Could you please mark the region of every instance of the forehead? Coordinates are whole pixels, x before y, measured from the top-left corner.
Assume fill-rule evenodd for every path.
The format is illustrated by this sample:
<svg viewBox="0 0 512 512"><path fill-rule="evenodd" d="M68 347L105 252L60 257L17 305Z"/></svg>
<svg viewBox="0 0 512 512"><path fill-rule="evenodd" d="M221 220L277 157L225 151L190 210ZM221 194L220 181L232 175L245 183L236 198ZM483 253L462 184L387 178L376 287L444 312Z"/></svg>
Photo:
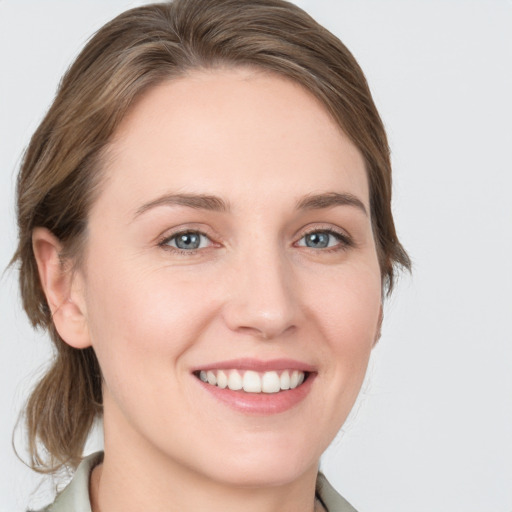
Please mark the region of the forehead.
<svg viewBox="0 0 512 512"><path fill-rule="evenodd" d="M130 200L149 199L157 193L174 192L210 193L222 196L228 193L236 200L254 196L269 197L273 191L283 199L288 195L291 200L307 193L331 191L356 194L368 207L368 188L364 162L360 153L330 116L320 101L298 84L286 78L250 69L239 68L195 71L181 78L168 81L151 89L142 96L124 119L116 132L110 148L111 157L106 165L107 187Z"/></svg>

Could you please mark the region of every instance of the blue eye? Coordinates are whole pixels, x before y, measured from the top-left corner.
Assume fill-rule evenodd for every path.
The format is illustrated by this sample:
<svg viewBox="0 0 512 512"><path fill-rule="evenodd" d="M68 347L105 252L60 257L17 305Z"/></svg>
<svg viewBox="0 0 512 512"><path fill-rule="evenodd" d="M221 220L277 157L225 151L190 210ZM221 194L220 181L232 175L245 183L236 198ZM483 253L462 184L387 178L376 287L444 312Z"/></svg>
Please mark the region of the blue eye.
<svg viewBox="0 0 512 512"><path fill-rule="evenodd" d="M301 238L297 245L317 249L324 249L334 247L340 245L344 246L348 244L341 235L332 231L324 230L322 231L315 231L307 234Z"/></svg>
<svg viewBox="0 0 512 512"><path fill-rule="evenodd" d="M208 237L202 233L195 231L189 231L185 232L178 233L167 239L161 245L172 247L181 250L190 251L204 248L210 245L210 241Z"/></svg>

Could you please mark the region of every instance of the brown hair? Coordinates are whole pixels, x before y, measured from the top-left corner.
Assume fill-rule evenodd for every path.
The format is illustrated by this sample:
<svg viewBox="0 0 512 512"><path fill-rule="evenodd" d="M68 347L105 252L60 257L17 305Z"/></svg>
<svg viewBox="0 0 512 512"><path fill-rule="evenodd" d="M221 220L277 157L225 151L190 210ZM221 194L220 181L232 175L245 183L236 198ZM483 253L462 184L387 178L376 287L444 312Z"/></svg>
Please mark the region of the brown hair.
<svg viewBox="0 0 512 512"><path fill-rule="evenodd" d="M77 466L93 420L102 413L101 372L93 349L77 350L66 344L57 333L39 278L31 241L34 227L47 227L63 245L62 261L78 261L87 230L87 214L99 189L102 159L114 132L133 102L150 87L194 69L224 66L250 66L279 74L299 83L319 99L360 151L365 159L369 181L371 213L384 287L389 292L393 287L395 266L411 267L409 258L398 241L391 211L391 169L386 135L362 71L348 49L333 35L295 5L282 0L177 0L173 2L138 7L121 14L98 31L88 43L63 78L52 106L32 138L23 158L17 184L19 244L13 260L20 263L20 284L24 307L33 325L48 329L56 349L54 363L33 391L25 408L32 468L41 472L53 472L63 465Z"/></svg>

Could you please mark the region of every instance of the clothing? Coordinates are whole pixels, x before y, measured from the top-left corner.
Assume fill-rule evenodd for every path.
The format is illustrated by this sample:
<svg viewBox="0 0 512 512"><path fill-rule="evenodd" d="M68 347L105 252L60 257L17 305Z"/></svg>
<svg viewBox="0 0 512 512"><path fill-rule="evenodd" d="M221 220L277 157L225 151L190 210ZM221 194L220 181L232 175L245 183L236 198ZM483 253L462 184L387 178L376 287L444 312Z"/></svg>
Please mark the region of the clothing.
<svg viewBox="0 0 512 512"><path fill-rule="evenodd" d="M89 480L92 469L103 460L103 453L99 452L86 457L80 464L71 482L57 497L53 504L39 512L91 512L89 496ZM316 493L318 498L328 512L357 512L344 498L339 495L329 483L323 474L319 473L317 478Z"/></svg>

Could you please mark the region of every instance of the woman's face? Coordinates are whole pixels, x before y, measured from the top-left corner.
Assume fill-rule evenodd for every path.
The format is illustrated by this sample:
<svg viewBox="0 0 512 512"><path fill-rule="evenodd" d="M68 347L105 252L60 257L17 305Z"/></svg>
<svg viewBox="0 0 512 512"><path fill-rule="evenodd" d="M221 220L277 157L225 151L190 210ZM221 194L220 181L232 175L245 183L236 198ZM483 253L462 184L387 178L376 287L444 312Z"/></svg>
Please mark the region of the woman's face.
<svg viewBox="0 0 512 512"><path fill-rule="evenodd" d="M314 97L291 81L259 72L241 69L198 72L153 88L136 104L117 131L105 166L106 180L90 215L85 263L79 276L89 341L97 354L104 378L106 444L164 460L169 467L186 468L217 481L256 485L288 482L313 469L346 418L360 389L371 350L379 332L381 305L381 278L369 213L369 192L362 156Z"/></svg>

